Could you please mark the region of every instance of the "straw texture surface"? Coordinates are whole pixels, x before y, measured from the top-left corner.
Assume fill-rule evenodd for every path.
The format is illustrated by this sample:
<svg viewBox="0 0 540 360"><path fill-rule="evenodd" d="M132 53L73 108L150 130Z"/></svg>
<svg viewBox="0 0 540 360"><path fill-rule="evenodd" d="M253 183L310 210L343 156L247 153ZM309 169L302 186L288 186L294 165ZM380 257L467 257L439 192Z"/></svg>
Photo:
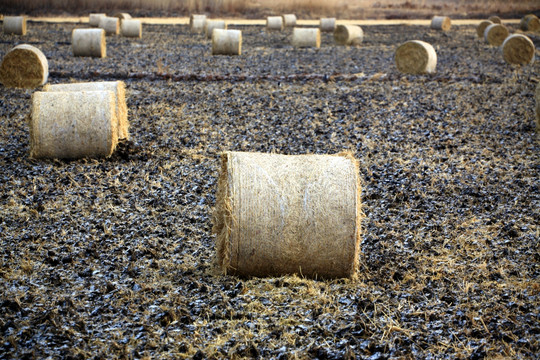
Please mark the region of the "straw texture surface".
<svg viewBox="0 0 540 360"><path fill-rule="evenodd" d="M26 17L22 16L5 16L3 19L3 30L5 34L26 35L27 31Z"/></svg>
<svg viewBox="0 0 540 360"><path fill-rule="evenodd" d="M485 41L489 44L493 46L500 46L509 35L509 31L504 25L500 24L491 24L485 29L484 34Z"/></svg>
<svg viewBox="0 0 540 360"><path fill-rule="evenodd" d="M494 23L501 24L502 24L502 22L500 18L501 17L495 16L491 16L487 19L490 21Z"/></svg>
<svg viewBox="0 0 540 360"><path fill-rule="evenodd" d="M279 31L283 30L283 18L280 16L268 16L266 22L266 29L269 30L279 30Z"/></svg>
<svg viewBox="0 0 540 360"><path fill-rule="evenodd" d="M48 62L44 54L37 48L33 46L25 44L21 44L10 50L4 57L0 65L0 81L5 87L28 88L35 88L44 84L47 82L49 71Z"/></svg>
<svg viewBox="0 0 540 360"><path fill-rule="evenodd" d="M364 34L362 29L360 26L352 25L337 25L333 35L335 40L337 44L344 45L359 45L362 43Z"/></svg>
<svg viewBox="0 0 540 360"><path fill-rule="evenodd" d="M437 55L432 45L423 41L413 40L404 43L397 48L395 55L396 66L400 72L410 74L418 74L431 73L435 72L437 61Z"/></svg>
<svg viewBox="0 0 540 360"><path fill-rule="evenodd" d="M119 21L122 22L123 20L127 20L132 19L131 15L128 13L117 13L113 16L115 17L121 20Z"/></svg>
<svg viewBox="0 0 540 360"><path fill-rule="evenodd" d="M104 13L93 13L89 14L89 25L94 27L98 27L100 22L101 18L106 17L106 14Z"/></svg>
<svg viewBox="0 0 540 360"><path fill-rule="evenodd" d="M241 55L242 45L242 34L240 30L214 29L212 34L212 55Z"/></svg>
<svg viewBox="0 0 540 360"><path fill-rule="evenodd" d="M205 27L205 32L208 39L212 39L212 31L215 29L227 29L227 26L224 20L206 20Z"/></svg>
<svg viewBox="0 0 540 360"><path fill-rule="evenodd" d="M332 32L335 30L336 24L336 18L321 18L320 21L320 28L321 32Z"/></svg>
<svg viewBox="0 0 540 360"><path fill-rule="evenodd" d="M140 20L130 19L129 19L122 20L120 27L121 29L121 34L126 37L130 37L141 38L142 36L142 24Z"/></svg>
<svg viewBox="0 0 540 360"><path fill-rule="evenodd" d="M99 23L99 27L105 30L107 36L108 35L115 35L119 34L119 29L120 20L116 17L102 17Z"/></svg>
<svg viewBox="0 0 540 360"><path fill-rule="evenodd" d="M285 14L281 17L283 17L283 26L286 27L295 27L296 25L297 19L295 14Z"/></svg>
<svg viewBox="0 0 540 360"><path fill-rule="evenodd" d="M536 15L532 14L527 14L521 19L520 24L520 29L524 31L531 31L536 32L540 31L540 20Z"/></svg>
<svg viewBox="0 0 540 360"><path fill-rule="evenodd" d="M445 16L434 16L432 19L431 24L431 28L434 29L439 30L446 31L450 30L451 26L451 20L449 17Z"/></svg>
<svg viewBox="0 0 540 360"><path fill-rule="evenodd" d="M192 14L190 17L190 26L191 32L196 33L203 33L205 28L205 26L207 19L206 15L198 14Z"/></svg>
<svg viewBox="0 0 540 360"><path fill-rule="evenodd" d="M493 24L494 23L488 20L483 20L485 21L480 22L476 29L477 33L477 36L480 38L484 38L484 34L485 30L488 26Z"/></svg>
<svg viewBox="0 0 540 360"><path fill-rule="evenodd" d="M506 38L502 45L503 58L507 63L512 64L525 65L533 63L535 58L535 46L529 37L521 34L514 34Z"/></svg>
<svg viewBox="0 0 540 360"><path fill-rule="evenodd" d="M294 47L301 48L311 47L320 48L321 39L320 34L320 28L296 28L296 26L293 30L292 40L291 42Z"/></svg>
<svg viewBox="0 0 540 360"><path fill-rule="evenodd" d="M106 46L105 31L102 29L74 29L72 33L72 50L74 56L106 57Z"/></svg>

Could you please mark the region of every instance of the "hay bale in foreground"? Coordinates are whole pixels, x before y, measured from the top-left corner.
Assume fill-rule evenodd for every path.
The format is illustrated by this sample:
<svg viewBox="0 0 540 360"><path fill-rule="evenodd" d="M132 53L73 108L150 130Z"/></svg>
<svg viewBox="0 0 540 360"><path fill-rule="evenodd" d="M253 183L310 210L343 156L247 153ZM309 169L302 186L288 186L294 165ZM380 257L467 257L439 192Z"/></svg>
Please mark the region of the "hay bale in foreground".
<svg viewBox="0 0 540 360"><path fill-rule="evenodd" d="M398 70L403 73L412 74L422 74L435 72L437 61L437 55L432 45L423 41L415 40L408 41L398 47L395 54L395 60Z"/></svg>
<svg viewBox="0 0 540 360"><path fill-rule="evenodd" d="M520 24L520 29L524 31L531 31L536 32L540 31L540 20L536 15L532 14L527 14L521 19Z"/></svg>
<svg viewBox="0 0 540 360"><path fill-rule="evenodd" d="M47 82L49 71L48 62L44 54L37 48L33 46L25 44L21 44L10 50L4 57L0 65L0 81L5 87L28 88L35 88L44 84Z"/></svg>
<svg viewBox="0 0 540 360"><path fill-rule="evenodd" d="M296 25L297 19L295 14L284 14L283 16L282 14L283 22L283 26L286 27L295 27Z"/></svg>
<svg viewBox="0 0 540 360"><path fill-rule="evenodd" d="M102 17L99 23L99 27L105 30L106 35L115 35L119 34L119 26L120 22L118 18L114 17Z"/></svg>
<svg viewBox="0 0 540 360"><path fill-rule="evenodd" d="M502 49L503 57L506 62L510 64L526 65L534 63L535 53L535 46L531 39L524 35L520 34L515 34L507 37L504 41L502 45Z"/></svg>
<svg viewBox="0 0 540 360"><path fill-rule="evenodd" d="M485 21L480 22L476 29L477 33L477 36L480 38L484 38L484 34L485 30L488 26L493 24L494 23L488 20L483 20Z"/></svg>
<svg viewBox="0 0 540 360"><path fill-rule="evenodd" d="M336 18L321 18L320 21L320 31L323 32L334 32L336 25Z"/></svg>
<svg viewBox="0 0 540 360"><path fill-rule="evenodd" d="M74 29L72 32L72 50L74 56L106 57L106 48L105 31L102 29Z"/></svg>
<svg viewBox="0 0 540 360"><path fill-rule="evenodd" d="M320 48L321 39L320 36L320 28L299 28L295 27L293 30L293 34L291 42L294 47L298 48L302 48L311 47Z"/></svg>
<svg viewBox="0 0 540 360"><path fill-rule="evenodd" d="M364 34L362 29L360 26L352 25L337 25L333 35L335 40L337 44L344 45L359 45L362 43Z"/></svg>
<svg viewBox="0 0 540 360"><path fill-rule="evenodd" d="M115 104L116 118L118 122L117 127L118 139L129 139L129 130L128 111L125 96L125 83L122 81L100 81L98 82L91 82L71 83L50 85L44 86L44 91L51 92L66 92L89 91L110 91L114 93L115 97Z"/></svg>
<svg viewBox="0 0 540 360"><path fill-rule="evenodd" d="M277 276L295 273L310 277L325 278L354 277L357 269L362 216L360 199L361 189L359 178L358 163L351 154L325 155L286 155L234 152L228 152L221 155L221 170L219 175L213 231L217 236L217 261L224 272L242 276Z"/></svg>
<svg viewBox="0 0 540 360"><path fill-rule="evenodd" d="M432 19L431 24L431 28L434 29L439 30L446 31L450 30L451 26L451 20L449 17L445 16L434 16Z"/></svg>
<svg viewBox="0 0 540 360"><path fill-rule="evenodd" d="M279 30L279 31L283 30L283 18L280 16L268 16L266 20L266 29L269 30Z"/></svg>
<svg viewBox="0 0 540 360"><path fill-rule="evenodd" d="M121 30L121 34L126 37L131 37L142 38L142 24L140 20L132 19L127 19L122 21L120 26Z"/></svg>
<svg viewBox="0 0 540 360"><path fill-rule="evenodd" d="M500 24L502 24L501 18L497 16L493 15L494 16L491 16L487 19L493 23Z"/></svg>
<svg viewBox="0 0 540 360"><path fill-rule="evenodd" d="M504 25L500 24L491 24L485 29L484 34L485 41L490 45L495 46L500 46L509 35L509 31Z"/></svg>
<svg viewBox="0 0 540 360"><path fill-rule="evenodd" d="M214 29L212 33L212 55L241 55L242 41L242 35L240 30Z"/></svg>
<svg viewBox="0 0 540 360"><path fill-rule="evenodd" d="M26 35L27 31L27 25L25 16L5 16L3 19L3 31L5 34Z"/></svg>
<svg viewBox="0 0 540 360"><path fill-rule="evenodd" d="M215 29L227 29L227 26L224 20L207 20L205 24L205 32L208 39L212 39L212 31Z"/></svg>
<svg viewBox="0 0 540 360"><path fill-rule="evenodd" d="M98 27L100 22L101 18L106 17L106 14L104 13L93 13L89 14L89 25L94 27Z"/></svg>
<svg viewBox="0 0 540 360"><path fill-rule="evenodd" d="M204 32L205 26L207 19L206 15L198 14L192 14L190 17L190 29L192 33L200 33Z"/></svg>
<svg viewBox="0 0 540 360"><path fill-rule="evenodd" d="M106 157L111 155L118 142L116 128L117 124L114 95L112 91L89 91L87 92L35 92L32 96L32 107L30 123L30 156L34 158L56 158L75 159L87 157Z"/></svg>

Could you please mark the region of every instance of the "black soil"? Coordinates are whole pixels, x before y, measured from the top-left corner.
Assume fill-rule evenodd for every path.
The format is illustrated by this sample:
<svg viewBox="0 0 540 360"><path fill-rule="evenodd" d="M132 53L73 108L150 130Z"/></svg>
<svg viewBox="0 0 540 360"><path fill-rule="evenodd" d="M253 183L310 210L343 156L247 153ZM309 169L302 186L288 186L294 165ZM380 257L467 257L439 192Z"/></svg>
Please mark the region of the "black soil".
<svg viewBox="0 0 540 360"><path fill-rule="evenodd" d="M237 57L211 56L210 41L189 33L186 26L145 26L143 39L107 38L107 58L72 58L70 43L71 24L30 23L25 38L0 34L0 55L22 41L39 47L49 59L50 83L123 79L126 83L131 141L120 144L112 158L65 161L29 159L28 117L31 107L31 91L0 87L0 359L31 358L138 358L428 359L536 358L540 352L539 143L535 135L534 90L540 75L540 62L521 68L507 66L498 50L477 39L474 26L459 26L444 34L419 26L364 26L365 42L357 48L335 46L330 35L324 33L322 49L295 50L289 45L290 33L267 33L260 27L240 27L243 31L243 54ZM222 275L214 265L215 239L210 230L220 152L228 150L270 152L286 154L353 152L359 161L365 218L359 280L316 281L297 276L245 279ZM433 43L438 55L437 74L420 76L398 74L392 58L397 45L413 38Z"/></svg>

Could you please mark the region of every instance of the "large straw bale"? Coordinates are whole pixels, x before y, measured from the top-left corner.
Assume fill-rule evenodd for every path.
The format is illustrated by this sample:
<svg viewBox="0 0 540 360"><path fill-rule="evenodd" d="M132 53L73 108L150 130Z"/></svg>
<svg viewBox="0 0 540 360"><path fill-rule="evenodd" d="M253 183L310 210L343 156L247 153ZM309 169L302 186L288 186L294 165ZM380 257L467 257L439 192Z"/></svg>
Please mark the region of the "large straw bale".
<svg viewBox="0 0 540 360"><path fill-rule="evenodd" d="M292 46L299 48L311 47L320 48L321 39L320 34L320 28L299 28L295 27L293 30L292 41L291 39Z"/></svg>
<svg viewBox="0 0 540 360"><path fill-rule="evenodd" d="M508 63L511 64L525 65L533 63L535 58L535 46L529 37L521 34L514 34L507 37L504 41L502 45L502 51L504 60Z"/></svg>
<svg viewBox="0 0 540 360"><path fill-rule="evenodd" d="M3 31L5 34L26 35L27 31L26 16L5 16L3 19Z"/></svg>
<svg viewBox="0 0 540 360"><path fill-rule="evenodd" d="M451 26L451 20L449 17L445 16L434 16L432 19L431 24L431 28L434 29L439 30L446 31L450 30Z"/></svg>
<svg viewBox="0 0 540 360"><path fill-rule="evenodd" d="M320 21L320 31L323 32L334 32L336 25L336 18L321 18Z"/></svg>
<svg viewBox="0 0 540 360"><path fill-rule="evenodd" d="M30 125L30 156L34 158L59 158L74 159L88 157L99 157L110 156L117 144L117 124L114 93L110 91L84 91L80 92L35 92L32 96L32 107Z"/></svg>
<svg viewBox="0 0 540 360"><path fill-rule="evenodd" d="M117 134L118 139L129 139L129 130L128 111L125 96L125 83L122 81L100 81L96 82L89 82L71 83L48 85L44 86L44 91L53 92L66 92L89 91L112 91L115 96L115 104L116 118L118 122L117 126L118 136Z"/></svg>
<svg viewBox="0 0 540 360"><path fill-rule="evenodd" d="M416 40L412 40L406 42L398 47L395 54L395 60L398 70L403 73L412 74L418 74L431 73L435 72L437 61L437 55L432 45L423 41Z"/></svg>
<svg viewBox="0 0 540 360"><path fill-rule="evenodd" d="M207 19L206 15L200 14L192 14L190 17L190 28L191 32L196 33L203 33L205 29L205 26Z"/></svg>
<svg viewBox="0 0 540 360"><path fill-rule="evenodd" d="M212 33L212 55L241 55L242 43L242 34L240 30L214 29Z"/></svg>
<svg viewBox="0 0 540 360"><path fill-rule="evenodd" d="M494 23L501 24L502 24L501 18L497 16L493 15L488 18L488 20Z"/></svg>
<svg viewBox="0 0 540 360"><path fill-rule="evenodd" d="M266 22L266 29L269 30L279 30L279 31L283 30L283 18L280 16L268 16Z"/></svg>
<svg viewBox="0 0 540 360"><path fill-rule="evenodd" d="M362 43L364 34L362 29L360 26L352 25L337 25L333 34L335 42L341 45L359 45Z"/></svg>
<svg viewBox="0 0 540 360"><path fill-rule="evenodd" d="M484 38L484 34L485 30L488 26L493 24L494 23L488 20L483 20L485 21L481 21L479 25L476 27L477 35L479 38Z"/></svg>
<svg viewBox="0 0 540 360"><path fill-rule="evenodd" d="M527 14L521 19L520 24L520 29L524 31L531 31L536 32L540 31L540 20L536 15L532 14Z"/></svg>
<svg viewBox="0 0 540 360"><path fill-rule="evenodd" d="M21 44L16 46L5 55L0 65L0 82L6 87L29 88L35 88L44 84L47 82L49 72L48 67L48 62L44 54L37 48L33 46L25 44Z"/></svg>
<svg viewBox="0 0 540 360"><path fill-rule="evenodd" d="M104 13L93 13L89 14L89 25L94 27L98 27L100 22L101 18L106 17L106 14Z"/></svg>
<svg viewBox="0 0 540 360"><path fill-rule="evenodd" d="M122 21L120 26L121 30L121 34L126 37L132 37L141 38L142 36L142 24L140 20L132 19L126 19Z"/></svg>
<svg viewBox="0 0 540 360"><path fill-rule="evenodd" d="M283 20L283 26L286 27L295 27L296 25L297 19L295 14L284 14L283 16L282 14Z"/></svg>
<svg viewBox="0 0 540 360"><path fill-rule="evenodd" d="M215 29L227 29L227 25L224 20L212 20L208 19L210 20L206 20L205 27L205 32L208 39L212 39L212 31Z"/></svg>
<svg viewBox="0 0 540 360"><path fill-rule="evenodd" d="M114 17L104 17L100 19L99 27L105 30L107 36L108 35L115 35L119 34L119 30L120 28L119 26L120 22L118 18Z"/></svg>
<svg viewBox="0 0 540 360"><path fill-rule="evenodd" d="M500 46L509 35L509 31L504 25L500 24L491 24L485 29L484 34L485 41L490 45L495 46Z"/></svg>
<svg viewBox="0 0 540 360"><path fill-rule="evenodd" d="M74 29L72 32L72 48L74 56L106 57L106 46L105 31L102 29Z"/></svg>
<svg viewBox="0 0 540 360"><path fill-rule="evenodd" d="M362 218L358 164L351 154L325 155L286 155L234 152L223 153L219 177L213 231L217 237L217 261L224 272L244 276L277 276L295 273L310 277L325 278L354 277L357 271Z"/></svg>

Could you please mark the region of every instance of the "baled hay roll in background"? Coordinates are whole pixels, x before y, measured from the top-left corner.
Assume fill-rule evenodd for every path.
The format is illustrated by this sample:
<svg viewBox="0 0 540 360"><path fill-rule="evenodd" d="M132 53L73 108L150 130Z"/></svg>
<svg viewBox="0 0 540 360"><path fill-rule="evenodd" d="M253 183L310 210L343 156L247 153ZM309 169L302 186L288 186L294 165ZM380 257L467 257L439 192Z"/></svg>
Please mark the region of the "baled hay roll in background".
<svg viewBox="0 0 540 360"><path fill-rule="evenodd" d="M495 16L491 16L487 19L490 21L494 23L501 24L502 22L500 18L501 17Z"/></svg>
<svg viewBox="0 0 540 360"><path fill-rule="evenodd" d="M27 31L26 16L5 16L3 19L3 31L5 34L26 35Z"/></svg>
<svg viewBox="0 0 540 360"><path fill-rule="evenodd" d="M215 29L227 29L227 26L224 20L207 20L205 24L205 32L208 39L212 39L212 31Z"/></svg>
<svg viewBox="0 0 540 360"><path fill-rule="evenodd" d="M268 16L266 22L266 29L269 30L276 30L280 31L283 30L283 18L280 16Z"/></svg>
<svg viewBox="0 0 540 360"><path fill-rule="evenodd" d="M28 88L35 88L44 84L47 82L49 71L48 66L48 62L44 54L37 48L33 46L25 44L21 44L10 50L4 57L0 65L0 81L5 87Z"/></svg>
<svg viewBox="0 0 540 360"><path fill-rule="evenodd" d="M217 261L224 272L242 276L278 276L295 273L314 278L329 278L354 277L357 271L362 214L360 199L361 189L359 178L358 163L351 154L325 155L286 155L234 152L222 153L221 170L219 176L213 230L217 237Z"/></svg>
<svg viewBox="0 0 540 360"><path fill-rule="evenodd" d="M111 155L117 144L117 124L114 93L110 91L85 91L81 92L35 92L32 96L32 107L30 125L30 156L34 158L56 158L75 159L87 157L105 157Z"/></svg>
<svg viewBox="0 0 540 360"><path fill-rule="evenodd" d="M320 21L320 28L321 32L334 32L336 25L336 18L321 18Z"/></svg>
<svg viewBox="0 0 540 360"><path fill-rule="evenodd" d="M504 25L500 24L491 24L485 29L484 34L485 41L490 45L495 46L500 46L509 35L509 31Z"/></svg>
<svg viewBox="0 0 540 360"><path fill-rule="evenodd" d="M488 26L493 24L494 23L488 20L483 20L485 21L480 22L476 29L477 33L477 36L480 38L484 38L484 34L485 30Z"/></svg>
<svg viewBox="0 0 540 360"><path fill-rule="evenodd" d="M504 41L502 45L503 58L507 63L512 64L525 65L534 63L535 53L535 46L531 39L524 35L520 34L515 34L507 37Z"/></svg>
<svg viewBox="0 0 540 360"><path fill-rule="evenodd" d="M119 34L119 24L120 22L118 18L114 17L104 17L100 19L99 27L105 30L107 36L108 35L115 35Z"/></svg>
<svg viewBox="0 0 540 360"><path fill-rule="evenodd" d="M333 34L335 42L341 45L359 45L362 43L364 34L362 29L360 26L352 25L337 25Z"/></svg>
<svg viewBox="0 0 540 360"><path fill-rule="evenodd" d="M527 14L521 19L520 24L520 29L524 31L531 31L536 32L540 31L540 20L536 15L532 14Z"/></svg>
<svg viewBox="0 0 540 360"><path fill-rule="evenodd" d="M131 15L128 13L117 13L113 16L119 19L121 23L123 20L127 20L132 19Z"/></svg>
<svg viewBox="0 0 540 360"><path fill-rule="evenodd" d="M89 25L94 27L98 27L100 22L101 18L106 17L106 14L104 13L93 13L89 14Z"/></svg>
<svg viewBox="0 0 540 360"><path fill-rule="evenodd" d="M142 24L140 20L132 19L127 19L122 21L120 26L121 30L121 34L126 37L132 37L141 38L142 36Z"/></svg>
<svg viewBox="0 0 540 360"><path fill-rule="evenodd" d="M242 41L242 34L240 30L214 29L212 33L212 55L241 55Z"/></svg>
<svg viewBox="0 0 540 360"><path fill-rule="evenodd" d="M320 38L320 28L299 28L295 27L293 30L292 40L291 42L294 47L298 48L302 48L311 47L320 48L321 39Z"/></svg>
<svg viewBox="0 0 540 360"><path fill-rule="evenodd" d="M190 26L191 32L196 33L200 33L204 32L205 26L207 20L206 15L196 14L192 14L190 17Z"/></svg>
<svg viewBox="0 0 540 360"><path fill-rule="evenodd" d="M451 26L451 20L449 17L445 16L434 16L432 19L431 24L431 28L434 29L439 30L446 31L450 30Z"/></svg>
<svg viewBox="0 0 540 360"><path fill-rule="evenodd" d="M72 48L74 56L106 57L106 48L105 31L102 29L74 29L72 33Z"/></svg>
<svg viewBox="0 0 540 360"><path fill-rule="evenodd" d="M101 81L97 82L92 82L72 83L49 85L45 86L44 91L51 92L66 92L89 91L112 91L115 96L115 105L116 117L118 122L117 126L118 136L117 134L118 139L129 139L129 128L128 113L125 95L125 83L122 81Z"/></svg>
<svg viewBox="0 0 540 360"><path fill-rule="evenodd" d="M422 74L435 72L437 61L437 55L432 45L423 41L415 40L408 41L398 47L395 54L395 60L398 70L403 73L410 74Z"/></svg>
<svg viewBox="0 0 540 360"><path fill-rule="evenodd" d="M285 14L281 17L283 17L283 26L286 27L295 27L296 25L297 19L295 14Z"/></svg>

